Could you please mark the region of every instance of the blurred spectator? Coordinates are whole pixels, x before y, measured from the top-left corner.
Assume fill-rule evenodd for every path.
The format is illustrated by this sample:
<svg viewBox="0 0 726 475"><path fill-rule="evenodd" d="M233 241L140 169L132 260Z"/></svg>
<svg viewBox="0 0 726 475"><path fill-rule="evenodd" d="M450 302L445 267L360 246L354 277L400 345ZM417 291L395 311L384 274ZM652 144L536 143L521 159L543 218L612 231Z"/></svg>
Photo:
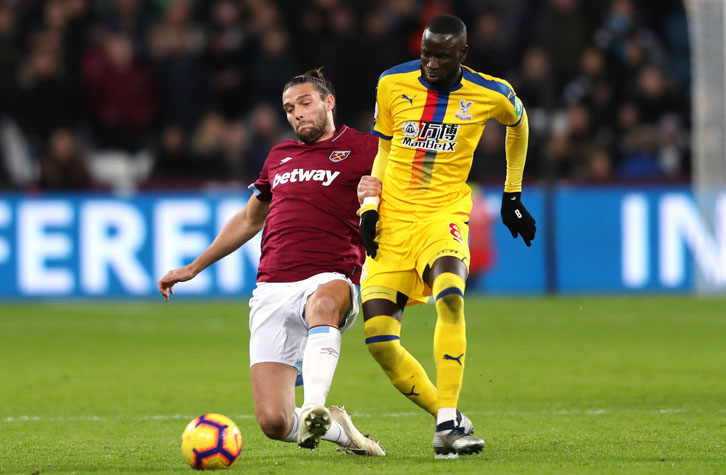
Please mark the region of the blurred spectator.
<svg viewBox="0 0 726 475"><path fill-rule="evenodd" d="M40 161L40 179L38 184L41 188L51 190L80 190L89 188L92 184L85 156L81 153L77 138L73 131L69 129L56 129L50 136L46 153L42 157Z"/></svg>
<svg viewBox="0 0 726 475"><path fill-rule="evenodd" d="M576 157L574 153L569 133L569 124L567 116L563 113L558 113L553 120L552 132L544 146L543 154L543 158L546 162L544 166L555 177L561 178L573 176L576 168Z"/></svg>
<svg viewBox="0 0 726 475"><path fill-rule="evenodd" d="M215 111L211 111L204 116L192 142L192 152L194 156L194 172L196 176L209 177L216 179L221 179L229 175L226 150L226 145L228 141L229 124L223 115Z"/></svg>
<svg viewBox="0 0 726 475"><path fill-rule="evenodd" d="M325 56L319 58L318 64L325 66L325 74L330 80L332 84L345 84L351 76L360 77L367 65L359 59L369 53L360 48L359 34L354 11L349 6L339 5L330 11L328 15L330 35L329 46ZM335 91L336 101L336 125L343 123L349 124L360 108L360 99L361 91L354 88L345 87ZM371 104L375 99L371 93Z"/></svg>
<svg viewBox="0 0 726 475"><path fill-rule="evenodd" d="M183 127L176 125L170 124L162 129L159 143L151 175L149 180L156 184L163 184L173 180L188 177L192 177L200 173L200 168L191 155L189 146L186 142Z"/></svg>
<svg viewBox="0 0 726 475"><path fill-rule="evenodd" d="M157 91L151 71L136 57L130 38L122 34L109 33L105 36L100 47L89 50L83 62L83 74L85 90L91 115L95 143L99 148L119 150L134 153L149 145L151 138L151 129L157 110Z"/></svg>
<svg viewBox="0 0 726 475"><path fill-rule="evenodd" d="M582 168L587 149L588 149L593 141L593 129L591 113L589 109L582 103L569 105L567 112L566 110L571 147L577 161L575 170Z"/></svg>
<svg viewBox="0 0 726 475"><path fill-rule="evenodd" d="M18 68L16 82L17 92L14 96L13 116L25 135L32 149L37 152L43 148L47 139L52 131L60 127L74 127L80 119L79 97L75 82L66 74L62 61L62 46L60 36L55 32L46 30L37 32L30 37L29 52L24 61Z"/></svg>
<svg viewBox="0 0 726 475"><path fill-rule="evenodd" d="M89 4L92 0L65 0L60 2L64 9L63 13L64 17L63 38L65 63L70 73L76 81L80 82L80 69L84 54L93 35L97 21Z"/></svg>
<svg viewBox="0 0 726 475"><path fill-rule="evenodd" d="M486 124L485 130L481 140L475 152L474 157L469 175L469 181L482 182L494 177L503 180L506 172L506 164L504 147L506 128L495 120L489 120Z"/></svg>
<svg viewBox="0 0 726 475"><path fill-rule="evenodd" d="M238 120L227 123L223 138L222 147L226 173L218 179L225 180L239 180L249 182L254 181L259 174L261 167L249 168L246 158L246 148L248 145L248 132L244 123Z"/></svg>
<svg viewBox="0 0 726 475"><path fill-rule="evenodd" d="M659 164L667 176L674 178L682 177L687 175L690 164L690 159L689 138L683 127L683 121L675 114L667 114L661 118L659 123L660 135Z"/></svg>
<svg viewBox="0 0 726 475"><path fill-rule="evenodd" d="M644 67L638 73L636 91L634 97L635 102L640 114L641 120L651 123L657 123L666 113L680 111L675 97L671 93L663 73L659 69L652 67Z"/></svg>
<svg viewBox="0 0 726 475"><path fill-rule="evenodd" d="M684 2L679 0L671 0L669 5L663 5L667 14L662 16L663 23L662 27L664 40L664 45L667 50L667 54L668 70L678 89L684 93L688 93L688 87L691 76L690 53L690 48L688 30L688 25ZM658 14L656 18L662 17Z"/></svg>
<svg viewBox="0 0 726 475"><path fill-rule="evenodd" d="M281 103L281 90L288 79L300 73L303 69L296 59L288 54L290 46L288 33L282 26L273 26L264 32L255 45L253 55L255 59L249 68L250 78L250 90L253 91L257 102L276 104Z"/></svg>
<svg viewBox="0 0 726 475"><path fill-rule="evenodd" d="M626 136L625 141L626 154L624 159L620 166L620 173L623 178L634 179L655 179L662 178L665 174L659 163L658 148L659 130L652 126L642 125L629 132Z"/></svg>
<svg viewBox="0 0 726 475"><path fill-rule="evenodd" d="M584 182L595 183L606 183L612 181L612 160L605 148L597 147L593 147L587 151L586 158L586 165L581 174L578 178Z"/></svg>
<svg viewBox="0 0 726 475"><path fill-rule="evenodd" d="M621 179L687 179L691 171L690 126L690 56L685 7L680 0L663 0L655 7L637 0L402 0L379 2L336 0L107 0L0 0L0 114L3 139L0 184L5 169L17 188L37 183L40 159L46 160L50 137L59 129L68 130L89 154L92 174L100 184L118 179L122 189L134 188L154 163L152 178L144 186L200 186L204 181L252 180L270 149L286 132L280 104L280 89L287 79L309 68L323 66L338 87L339 122L368 130L372 121L376 81L385 69L418 56L421 29L432 16L448 11L458 15L467 23L470 47L467 62L511 82L528 110L531 128L527 170L528 179L543 177L600 184ZM477 150L469 179L486 182L499 181L504 174L503 144L505 129L490 123ZM47 176L42 183L56 183Z"/></svg>
<svg viewBox="0 0 726 475"><path fill-rule="evenodd" d="M232 118L239 117L247 105L245 91L248 87L246 70L247 66L247 54L246 43L241 26L241 14L237 5L232 0L220 0L213 5L207 28L206 49L204 55L208 73L209 89L212 95L210 105L221 111L225 117Z"/></svg>
<svg viewBox="0 0 726 475"><path fill-rule="evenodd" d="M249 159L249 166L247 172L253 176L257 175L261 169L264 162L271 147L285 139L288 133L286 128L281 127L280 115L278 111L282 108L281 103L279 108L264 104L255 108L251 114L250 125L250 145L248 153Z"/></svg>
<svg viewBox="0 0 726 475"><path fill-rule="evenodd" d="M0 3L0 119L7 114L16 91L16 72L23 59L22 54L16 43L16 16L14 11L9 7Z"/></svg>
<svg viewBox="0 0 726 475"><path fill-rule="evenodd" d="M639 13L633 0L611 0L609 10L604 16L605 21L595 33L594 38L598 46L610 52L619 61L632 63L636 58L632 56L634 52L633 48L637 49L637 57L642 59L645 63L659 66L663 65L664 59L661 42L657 39L652 31L643 27L638 18Z"/></svg>
<svg viewBox="0 0 726 475"><path fill-rule="evenodd" d="M549 66L546 53L540 46L534 46L525 53L522 62L520 71L512 75L512 83L527 111L530 127L530 141L528 152L527 165L524 171L529 175L539 175L542 171L542 149L547 140L547 136L550 130L551 120L547 111L545 98L547 85L547 76L549 72Z"/></svg>
<svg viewBox="0 0 726 475"><path fill-rule="evenodd" d="M244 23L244 26L251 36L260 37L267 31L276 27L283 27L283 16L280 11L279 2L275 2L268 0L247 0L245 3L247 16Z"/></svg>
<svg viewBox="0 0 726 475"><path fill-rule="evenodd" d="M475 27L470 34L470 49L468 61L474 69L486 69L488 74L503 78L509 76L510 71L519 63L520 58L510 55L512 45L507 43L508 33L502 27L502 16L490 10L482 13L476 18Z"/></svg>
<svg viewBox="0 0 726 475"><path fill-rule="evenodd" d="M580 58L580 74L572 81L564 87L563 96L565 104L570 104L579 102L591 95L594 85L599 81L607 79L605 75L606 61L602 52L599 48L591 46L584 50Z"/></svg>
<svg viewBox="0 0 726 475"><path fill-rule="evenodd" d="M379 8L364 14L362 32L360 40L359 55L365 55L366 61L360 61L363 66L359 69L361 74L360 81L367 93L369 103L361 106L373 106L375 99L375 88L379 75L384 71L394 66L403 58L407 57L406 43L392 33L387 23L388 19L384 11ZM359 130L367 131L370 127L370 120L368 126ZM346 84L346 80L336 84ZM361 94L359 89L356 93Z"/></svg>
<svg viewBox="0 0 726 475"><path fill-rule="evenodd" d="M587 17L580 5L580 0L551 0L551 6L549 1L541 2L539 8L552 8L551 16L543 12L538 15L537 36L536 42L544 46L551 44L555 53L551 59L552 63L552 73L556 89L559 90L572 80L577 72L581 54L589 43L591 34Z"/></svg>
<svg viewBox="0 0 726 475"><path fill-rule="evenodd" d="M530 0L485 0L480 2L468 2L468 10L465 2L451 2L454 13L461 18L472 19L472 30L470 34L470 53L477 55L480 47L485 51L487 47L485 43L490 39L495 43L505 56L501 77L510 77L517 69L527 47L527 35L521 33L530 29L535 12L534 6ZM489 16L496 18L496 28L492 28L494 23L491 19L483 21L489 26L482 25L483 19ZM486 70L489 64L483 63L480 67ZM497 38L491 37L495 30L497 34Z"/></svg>
<svg viewBox="0 0 726 475"><path fill-rule="evenodd" d="M401 0L392 3L398 4L398 13L405 15L409 15L414 22L411 26L413 27L409 33L408 39L409 51L409 59L419 56L421 43L421 38L425 25L435 16L441 14L452 14L451 2L439 0L425 0L418 5L414 2L410 2L406 0Z"/></svg>
<svg viewBox="0 0 726 475"><path fill-rule="evenodd" d="M603 80L599 80L592 84L589 96L584 100L590 110L593 123L593 130L595 134L599 135L601 139L611 142L616 120L616 104L614 88L609 81Z"/></svg>
<svg viewBox="0 0 726 475"><path fill-rule="evenodd" d="M151 29L150 46L155 74L159 88L159 118L162 126L173 124L181 126L185 135L189 134L197 124L210 101L208 88L209 80L204 60L202 56L203 39L201 31L192 24L190 16L191 12L188 0L174 0L171 4L160 24Z"/></svg>
<svg viewBox="0 0 726 475"><path fill-rule="evenodd" d="M513 76L512 82L518 95L523 100L530 116L532 110L544 107L544 99L543 97L545 84L549 70L546 53L541 47L535 46L527 51L524 56L521 63L521 71Z"/></svg>
<svg viewBox="0 0 726 475"><path fill-rule="evenodd" d="M97 3L101 11L102 25L105 29L127 37L131 42L135 51L139 53L146 51L146 33L151 23L149 12L145 9L150 5L144 0L105 0Z"/></svg>

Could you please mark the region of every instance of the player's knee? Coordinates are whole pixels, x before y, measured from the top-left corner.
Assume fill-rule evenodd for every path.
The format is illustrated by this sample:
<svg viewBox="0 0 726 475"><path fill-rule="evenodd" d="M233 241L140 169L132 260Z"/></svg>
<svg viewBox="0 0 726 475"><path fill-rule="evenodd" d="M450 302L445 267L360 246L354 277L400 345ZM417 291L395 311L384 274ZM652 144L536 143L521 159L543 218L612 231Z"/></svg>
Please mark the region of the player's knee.
<svg viewBox="0 0 726 475"><path fill-rule="evenodd" d="M258 412L257 417L259 425L262 431L268 438L276 440L284 440L290 432L292 428L291 418L278 411L269 410L266 410Z"/></svg>
<svg viewBox="0 0 726 475"><path fill-rule="evenodd" d="M455 294L451 294L440 298L436 302L436 306L439 311L439 314L447 320L451 320L451 324L457 321L463 316L464 299L459 295Z"/></svg>
<svg viewBox="0 0 726 475"><path fill-rule="evenodd" d="M433 290L438 316L448 323L458 323L463 317L465 282L462 278L453 273L445 272L436 277L433 284Z"/></svg>
<svg viewBox="0 0 726 475"><path fill-rule="evenodd" d="M330 296L326 295L317 295L313 294L308 300L306 307L306 318L309 325L332 325L337 326L345 313L340 307L338 302Z"/></svg>
<svg viewBox="0 0 726 475"><path fill-rule="evenodd" d="M396 367L403 356L403 351L400 341L400 330L401 324L393 317L386 315L380 315L366 320L364 324L365 340L367 347L372 356L382 367L386 371Z"/></svg>

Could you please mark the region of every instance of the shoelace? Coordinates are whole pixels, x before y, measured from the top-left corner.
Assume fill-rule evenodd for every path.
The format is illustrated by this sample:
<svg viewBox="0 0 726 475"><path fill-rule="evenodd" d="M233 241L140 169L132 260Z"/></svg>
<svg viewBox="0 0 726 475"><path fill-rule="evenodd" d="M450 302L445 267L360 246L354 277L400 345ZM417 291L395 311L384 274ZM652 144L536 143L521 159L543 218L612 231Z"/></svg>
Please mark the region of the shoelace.
<svg viewBox="0 0 726 475"><path fill-rule="evenodd" d="M463 427L456 427L454 428L449 430L449 434L447 435L459 434L463 436L463 435L467 435L466 434Z"/></svg>

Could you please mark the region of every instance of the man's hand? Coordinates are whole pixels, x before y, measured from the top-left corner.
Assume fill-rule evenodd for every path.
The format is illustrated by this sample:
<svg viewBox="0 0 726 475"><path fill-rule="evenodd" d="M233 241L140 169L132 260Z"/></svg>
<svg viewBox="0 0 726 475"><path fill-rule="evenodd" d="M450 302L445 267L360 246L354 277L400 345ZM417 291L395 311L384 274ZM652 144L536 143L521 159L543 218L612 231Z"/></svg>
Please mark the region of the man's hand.
<svg viewBox="0 0 726 475"><path fill-rule="evenodd" d="M376 197L380 196L382 190L381 181L374 177L369 175L361 176L357 189L357 194L360 204L363 204L364 198L369 197Z"/></svg>
<svg viewBox="0 0 726 475"><path fill-rule="evenodd" d="M503 223L507 226L513 237L516 239L518 235L521 235L526 245L531 247L531 241L534 239L536 230L535 221L520 200L521 192L509 193L504 191L502 200L501 213Z"/></svg>
<svg viewBox="0 0 726 475"><path fill-rule="evenodd" d="M375 240L376 232L376 226L379 216L377 211L374 207L373 209L363 209L360 218L359 229L362 240L366 250L366 254L374 259L377 253L378 245Z"/></svg>
<svg viewBox="0 0 726 475"><path fill-rule="evenodd" d="M158 282L158 288L165 301L169 301L169 296L173 294L173 285L179 282L184 282L193 278L196 274L187 266L168 271Z"/></svg>
<svg viewBox="0 0 726 475"><path fill-rule="evenodd" d="M372 176L366 175L361 177L358 185L357 192L359 203L363 206L357 211L360 216L359 230L368 256L375 258L377 253L378 245L375 241L376 231L376 225L379 217L377 209L382 188L381 181Z"/></svg>

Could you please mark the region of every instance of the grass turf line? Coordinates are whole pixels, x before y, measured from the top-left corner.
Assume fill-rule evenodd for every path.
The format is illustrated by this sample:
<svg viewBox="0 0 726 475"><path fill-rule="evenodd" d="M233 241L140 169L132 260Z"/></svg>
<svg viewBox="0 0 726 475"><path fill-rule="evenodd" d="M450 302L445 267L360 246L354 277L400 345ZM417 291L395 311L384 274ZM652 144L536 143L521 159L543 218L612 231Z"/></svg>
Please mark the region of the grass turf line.
<svg viewBox="0 0 726 475"><path fill-rule="evenodd" d="M396 392L365 349L361 321L343 338L343 351L328 402L347 406L360 430L380 440L389 455L381 459L348 457L327 444L312 452L264 438L254 420L248 370L246 302L204 303L177 301L169 303L25 304L0 306L0 473L64 472L189 472L180 455L179 437L189 419L206 411L231 415L240 427L245 445L239 461L229 470L262 473L358 472L395 473L441 472L472 473L650 473L661 472L720 473L726 464L726 308L726 300L683 297L485 299L468 297L466 302L468 350L460 408L470 416L487 445L482 454L453 460L434 460L431 445L433 420ZM431 350L434 319L433 306L407 308L401 340L435 378Z"/></svg>

